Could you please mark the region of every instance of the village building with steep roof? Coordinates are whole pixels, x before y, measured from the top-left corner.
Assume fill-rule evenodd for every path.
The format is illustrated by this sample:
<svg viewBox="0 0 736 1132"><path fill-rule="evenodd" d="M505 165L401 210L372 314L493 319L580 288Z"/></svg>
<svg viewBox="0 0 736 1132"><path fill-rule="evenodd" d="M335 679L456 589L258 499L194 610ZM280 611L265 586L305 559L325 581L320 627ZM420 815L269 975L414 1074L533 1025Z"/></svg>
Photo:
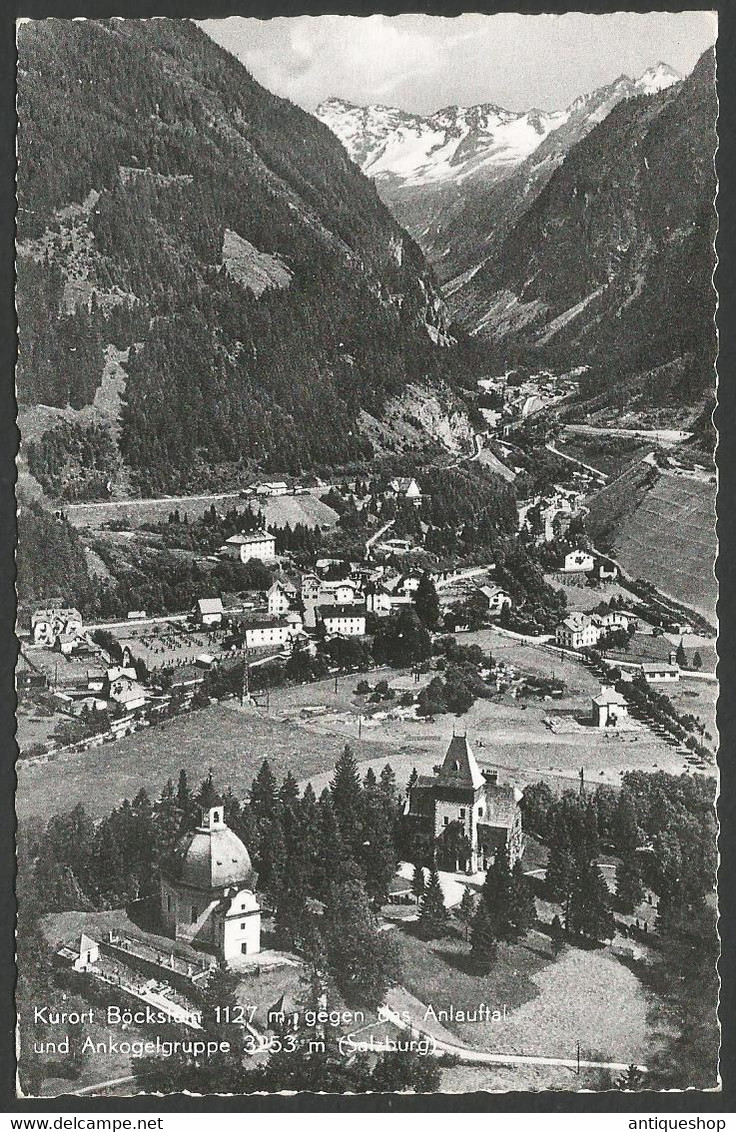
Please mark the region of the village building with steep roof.
<svg viewBox="0 0 736 1132"><path fill-rule="evenodd" d="M428 849L435 849L438 866L452 871L472 874L486 870L500 852L507 852L511 867L523 854L523 835L520 803L524 793L513 785L499 785L495 770L481 771L467 737L454 735L447 749L443 763L435 768L433 776L419 776L410 790L406 813L409 819L414 821L420 838Z"/></svg>

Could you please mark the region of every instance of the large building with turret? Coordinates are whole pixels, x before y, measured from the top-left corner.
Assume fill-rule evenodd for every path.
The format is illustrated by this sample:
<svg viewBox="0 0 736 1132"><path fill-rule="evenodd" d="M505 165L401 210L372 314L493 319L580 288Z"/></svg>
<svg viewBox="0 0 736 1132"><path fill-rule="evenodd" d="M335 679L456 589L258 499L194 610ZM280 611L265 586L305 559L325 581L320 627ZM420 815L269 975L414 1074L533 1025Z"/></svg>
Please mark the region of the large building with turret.
<svg viewBox="0 0 736 1132"><path fill-rule="evenodd" d="M212 951L222 960L227 962L238 957L254 955L260 951L261 912L255 892L256 877L246 846L224 822L224 807L221 799L215 798L202 809L198 826L180 838L170 856L164 861L161 871L161 916L165 931L172 937Z"/></svg>
<svg viewBox="0 0 736 1132"><path fill-rule="evenodd" d="M433 776L419 776L410 790L406 816L414 824L416 836L427 852L435 857L439 868L471 874L486 870L499 852L507 852L511 867L521 857L523 850L522 818L520 804L524 793L514 785L498 785L498 772L493 770L481 771L466 736L453 736L442 764L435 767Z"/></svg>

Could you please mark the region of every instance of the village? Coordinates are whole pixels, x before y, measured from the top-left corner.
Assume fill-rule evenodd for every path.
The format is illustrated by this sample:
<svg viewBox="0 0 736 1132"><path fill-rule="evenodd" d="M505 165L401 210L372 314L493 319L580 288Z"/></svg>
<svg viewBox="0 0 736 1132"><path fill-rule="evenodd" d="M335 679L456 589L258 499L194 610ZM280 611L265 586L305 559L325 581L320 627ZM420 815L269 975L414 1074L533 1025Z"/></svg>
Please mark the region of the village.
<svg viewBox="0 0 736 1132"><path fill-rule="evenodd" d="M540 887L534 915L549 952L538 973L547 989L527 1008L510 992L495 1008L505 1028L446 1025L458 988L438 994L426 980L437 961L417 937L433 865L418 868L411 860L434 860L444 916L468 937L461 918L476 902L499 850L511 869L517 864L531 885L542 884L549 849L524 817L524 799L544 788L592 799L643 771L714 775L715 694L713 642L656 597L626 584L616 565L576 534L585 504L577 485L563 482L519 513L519 521L543 568L546 585L565 595L558 622L535 632L493 563L433 561L417 549L431 528L414 523L429 507L421 477L405 476L381 488L389 519L379 513L359 561L315 550L297 555L283 549L283 536L253 513L214 550L216 559L259 570L268 587L236 593L203 591L190 608L159 617L135 608L123 620L86 624L77 608L49 605L29 610L18 661L19 815L32 823L80 803L96 821L120 801L143 767L154 794L182 772L196 782L205 752L221 783L242 797L262 763L293 776L300 790L330 790L330 764L347 742L366 781L385 771L408 784L400 808L412 847L385 878L379 927L397 935L408 972L380 1009L364 1011L359 1026L343 1023L332 1034L352 1048L388 1049L403 1040L424 1043L439 1057L459 1057L469 1074L491 1064L500 1081L520 1072L518 1057L531 1051L530 1081L559 1084L570 1073L618 1073L641 1056L643 1022L635 985L619 988L636 1016L635 1039L624 1039L605 1011L580 1063L581 1013L575 1013L564 1033L532 1042L539 1014L565 985L554 933L564 910ZM80 997L135 1012L142 1007L196 1038L210 981L221 968L237 973L236 1012L255 1067L283 1041L326 1043L331 1027L322 1025L305 1039L298 1001L303 965L300 949L285 948L274 893L263 890L247 847L226 822L221 796L214 793L160 875L158 895L115 911L53 913L43 921L62 979ZM655 920L656 898L644 890L630 912L611 921L607 950L588 957L582 980L621 982L616 956L644 956ZM151 1026L134 1025L122 1046L101 1021L78 1056L80 1088L98 1087L111 1056L125 1089L137 1045L150 1040ZM372 499L372 488L358 483L330 489L328 502L337 509ZM615 893L616 856L603 859L602 876ZM504 963L526 963L515 951Z"/></svg>
<svg viewBox="0 0 736 1132"><path fill-rule="evenodd" d="M417 611L417 591L425 590L437 607L430 631L466 634L485 629L550 653L610 669L624 682L639 674L649 685L679 686L684 679L695 695L714 677L713 641L656 597L622 583L618 566L579 538L586 499L577 487L556 484L545 496L519 509L520 530L534 543L548 583L563 597L567 612L548 632L532 631L515 613L515 598L497 581L495 564L455 565L445 554L437 565L422 547L427 524L406 521L406 514L422 517L428 502L417 478L408 476L390 480L382 490L376 530L365 542L362 560L277 550L277 537L257 512L242 512L250 527L227 536L214 557L225 563L258 567L269 587L237 593L202 592L191 608L163 616L130 609L124 620L85 624L79 610L57 606L32 608L20 622L19 689L19 740L22 758L99 745L208 701L205 683L215 673L239 674L231 695L273 683L277 670L300 663L307 678L371 666L370 642L382 625L393 624L400 611ZM335 506L367 506L371 486L351 484L327 496ZM256 485L247 494L286 495L285 481ZM399 538L392 529L397 526L407 534Z"/></svg>
<svg viewBox="0 0 736 1132"><path fill-rule="evenodd" d="M625 1074L645 1076L647 1012L638 981L622 964L647 964L657 941L657 883L647 884L611 831L596 867L604 890L592 922L573 928L568 905L549 879L550 842L536 800L551 811L573 796L583 808L611 806L639 775L685 775L697 790L715 777L715 652L711 625L598 551L587 533L588 500L610 477L546 444L549 472L517 499L531 465L522 423L539 409L524 385L469 457L448 468L319 483L289 479L259 481L229 495L76 505L60 512L80 529L101 561L139 546L149 553L187 557L193 571L186 607L133 608L105 620L50 602L19 611L17 813L30 830L80 806L99 832L143 776L157 822L172 781L195 783L211 767L178 840L127 901L116 895L86 911L58 909L42 917L42 929L54 963L54 982L83 1010L96 1003L84 1034L43 1025L38 1049L51 1067L63 1055L79 1092L127 1092L145 1049L165 1059L176 1042L208 1045L208 1005L224 971L236 980L227 1007L251 1073L267 1072L270 1054L284 1048L317 1055L337 1043L341 1058L419 1049L438 1063L445 1089L491 1076L497 1086L580 1088ZM379 868L371 929L398 948L397 983L368 1005L325 990L313 1005L322 1022L304 1022L305 943L292 919L339 917L325 881L305 880L311 908L263 872L265 828L255 802L264 773L285 775L300 796L326 801L347 758L367 800L374 781L407 783L390 789L392 834L362 816L366 875ZM508 867L527 910L493 963L473 958L487 878ZM516 488L505 523L525 556L512 568L468 522L454 493L487 492L495 523L506 505L495 494L499 474ZM570 933L590 931L601 943L591 952L569 946ZM607 986L606 1008L587 1009ZM123 1034L108 1012L129 1018ZM51 1069L44 1088L58 1087Z"/></svg>

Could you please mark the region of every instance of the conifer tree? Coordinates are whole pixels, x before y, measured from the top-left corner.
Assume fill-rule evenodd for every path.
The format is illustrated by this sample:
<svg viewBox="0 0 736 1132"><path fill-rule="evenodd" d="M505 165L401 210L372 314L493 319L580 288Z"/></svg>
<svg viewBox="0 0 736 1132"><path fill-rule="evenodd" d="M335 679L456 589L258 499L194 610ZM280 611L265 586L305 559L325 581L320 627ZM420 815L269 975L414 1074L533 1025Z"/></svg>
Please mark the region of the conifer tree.
<svg viewBox="0 0 736 1132"><path fill-rule="evenodd" d="M511 872L511 883L509 903L509 919L510 925L517 938L525 934L534 924L536 920L536 907L534 896L529 878L525 876L521 861L517 860Z"/></svg>
<svg viewBox="0 0 736 1132"><path fill-rule="evenodd" d="M250 799L255 814L260 818L268 818L272 817L276 809L277 794L276 781L267 759L262 764L251 786Z"/></svg>
<svg viewBox="0 0 736 1132"><path fill-rule="evenodd" d="M184 830L190 828L196 819L196 809L193 797L189 787L186 771L181 768L178 781L176 798L177 802L177 806L181 815L181 825Z"/></svg>
<svg viewBox="0 0 736 1132"><path fill-rule="evenodd" d="M625 914L633 914L636 908L643 898L644 892L638 855L634 853L629 853L620 860L616 868L616 896L620 910Z"/></svg>
<svg viewBox="0 0 736 1132"><path fill-rule="evenodd" d="M598 940L611 933L610 895L605 880L597 864L590 862L582 866L569 902L568 917L568 929Z"/></svg>
<svg viewBox="0 0 736 1132"><path fill-rule="evenodd" d="M499 850L487 871L481 894L481 900L494 926L494 934L497 939L509 939L515 934L511 925L510 916L512 879L507 852Z"/></svg>
<svg viewBox="0 0 736 1132"><path fill-rule="evenodd" d="M290 769L288 770L279 791L279 800L282 805L287 806L293 805L297 800L299 796L299 788L296 780Z"/></svg>
<svg viewBox="0 0 736 1132"><path fill-rule="evenodd" d="M423 867L419 864L415 864L413 872L411 891L419 905L424 897L426 887Z"/></svg>
<svg viewBox="0 0 736 1132"><path fill-rule="evenodd" d="M471 952L474 966L479 973L488 973L492 968L498 956L498 947L493 921L485 901L480 900L472 923Z"/></svg>
<svg viewBox="0 0 736 1132"><path fill-rule="evenodd" d="M385 801L389 807L395 807L397 804L396 776L391 766L388 762L381 772L379 779L379 784L382 795Z"/></svg>
<svg viewBox="0 0 736 1132"><path fill-rule="evenodd" d="M418 617L425 628L432 630L436 628L439 622L440 610L440 604L435 585L428 572L424 571L421 576L414 597L414 606Z"/></svg>
<svg viewBox="0 0 736 1132"><path fill-rule="evenodd" d="M457 910L457 917L463 925L465 938L467 942L470 927L475 917L476 902L470 889L466 887L463 892L463 895L459 906Z"/></svg>
<svg viewBox="0 0 736 1132"><path fill-rule="evenodd" d="M425 939L431 939L440 938L446 934L448 917L438 873L434 866L430 872L429 878L422 901L419 919L419 930Z"/></svg>
<svg viewBox="0 0 736 1132"><path fill-rule="evenodd" d="M317 852L313 877L313 888L315 896L324 901L332 883L344 883L352 879L362 879L362 872L342 834L329 791L325 790L318 804Z"/></svg>
<svg viewBox="0 0 736 1132"><path fill-rule="evenodd" d="M351 748L346 744L336 763L334 775L330 783L330 793L333 807L343 838L351 849L353 856L357 857L364 838L361 826L362 788L356 761Z"/></svg>

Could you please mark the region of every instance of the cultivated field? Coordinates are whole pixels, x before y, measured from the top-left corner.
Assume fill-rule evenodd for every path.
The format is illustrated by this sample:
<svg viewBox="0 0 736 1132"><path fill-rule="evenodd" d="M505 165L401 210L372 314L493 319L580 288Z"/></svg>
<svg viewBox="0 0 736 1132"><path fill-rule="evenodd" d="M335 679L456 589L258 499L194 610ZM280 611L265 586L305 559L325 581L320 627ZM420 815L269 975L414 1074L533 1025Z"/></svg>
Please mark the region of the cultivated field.
<svg viewBox="0 0 736 1132"><path fill-rule="evenodd" d="M182 766L195 785L212 769L218 784L244 796L264 758L269 758L278 776L290 769L301 783L311 780L317 793L328 783L337 756L346 742L351 744L364 772L370 764L377 773L390 761L400 784L406 782L413 768L429 774L442 757L454 730L467 731L481 765L499 768L501 781L523 784L543 778L560 787L576 787L581 766L588 784L617 783L625 769L683 771L685 764L669 744L646 731L611 736L583 726L573 733L553 733L544 723L545 715L586 713L599 684L585 667L489 631L463 635L463 643L477 642L523 672L557 676L566 682L565 696L553 703L517 701L508 693L495 700L478 700L465 716L440 715L435 722L402 718L395 701L381 704L369 723L365 697L353 696L358 676L340 678L336 695L333 680L270 692L270 717L264 709L240 708L236 701L214 705L81 754L61 754L48 760L19 763L17 801L18 816L44 819L81 801L98 818L145 785L151 795L157 795L168 778L176 779ZM386 673L369 674L371 683L386 675L394 688L416 688L409 673ZM303 712L316 706L318 714Z"/></svg>
<svg viewBox="0 0 736 1132"><path fill-rule="evenodd" d="M301 524L308 526L333 526L338 519L337 513L314 494L276 497L257 501L253 498L242 498L238 492L227 493L140 500L135 499L97 503L65 505L64 512L73 526L98 529L113 521L123 523L126 529L134 529L145 524L165 522L172 511L177 509L182 517L186 514L190 521L201 518L204 511L213 505L222 512L234 507L244 510L251 504L264 514L267 525L279 526Z"/></svg>
<svg viewBox="0 0 736 1132"><path fill-rule="evenodd" d="M714 502L715 486L707 482L664 473L650 490L642 492L633 473L598 494L591 502L592 531L612 523L611 547L613 555L631 575L649 580L662 591L714 622L717 591L713 568L716 551Z"/></svg>

